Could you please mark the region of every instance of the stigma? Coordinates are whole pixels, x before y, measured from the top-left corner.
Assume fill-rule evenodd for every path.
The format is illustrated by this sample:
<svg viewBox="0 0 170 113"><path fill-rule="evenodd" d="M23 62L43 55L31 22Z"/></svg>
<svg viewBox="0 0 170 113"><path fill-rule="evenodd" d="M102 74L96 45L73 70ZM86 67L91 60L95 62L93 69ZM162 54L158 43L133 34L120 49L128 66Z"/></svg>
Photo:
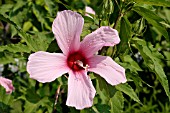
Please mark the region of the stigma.
<svg viewBox="0 0 170 113"><path fill-rule="evenodd" d="M84 66L82 61L78 60L74 62L76 64L85 69L85 71L86 71L90 70L87 68L91 67L87 64Z"/></svg>

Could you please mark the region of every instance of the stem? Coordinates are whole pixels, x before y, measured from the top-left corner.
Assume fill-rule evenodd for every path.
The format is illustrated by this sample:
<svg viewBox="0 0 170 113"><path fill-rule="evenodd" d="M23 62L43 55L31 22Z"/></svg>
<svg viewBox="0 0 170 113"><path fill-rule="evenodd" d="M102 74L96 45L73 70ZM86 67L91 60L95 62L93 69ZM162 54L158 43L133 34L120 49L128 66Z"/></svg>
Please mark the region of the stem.
<svg viewBox="0 0 170 113"><path fill-rule="evenodd" d="M55 98L56 96L55 102L55 106L57 103L58 98L60 91L61 85L59 85L57 90L56 93Z"/></svg>
<svg viewBox="0 0 170 113"><path fill-rule="evenodd" d="M64 73L64 75L68 80L68 78Z"/></svg>
<svg viewBox="0 0 170 113"><path fill-rule="evenodd" d="M101 26L101 19L99 19L99 29Z"/></svg>
<svg viewBox="0 0 170 113"><path fill-rule="evenodd" d="M121 13L121 12L120 10L119 16L117 18L113 27L115 29L117 27L118 23L123 16L125 14Z"/></svg>
<svg viewBox="0 0 170 113"><path fill-rule="evenodd" d="M52 113L55 113L56 109L56 105L58 100L58 95L59 97L61 85L59 85L55 95L55 101L53 106L53 110Z"/></svg>

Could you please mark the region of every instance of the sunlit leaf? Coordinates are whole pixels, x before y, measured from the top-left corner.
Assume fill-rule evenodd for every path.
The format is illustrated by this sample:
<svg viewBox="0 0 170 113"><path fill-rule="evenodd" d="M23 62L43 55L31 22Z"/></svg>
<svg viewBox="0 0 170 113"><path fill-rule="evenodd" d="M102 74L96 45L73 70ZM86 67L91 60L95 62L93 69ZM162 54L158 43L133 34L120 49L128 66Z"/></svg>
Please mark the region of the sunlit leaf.
<svg viewBox="0 0 170 113"><path fill-rule="evenodd" d="M130 97L135 101L139 103L140 104L142 104L139 99L137 95L131 86L126 83L127 84L120 84L116 86L116 90L117 88L120 92L121 91L126 94Z"/></svg>
<svg viewBox="0 0 170 113"><path fill-rule="evenodd" d="M19 52L23 52L30 53L31 50L27 47L29 46L19 43L17 44L11 44L3 46L0 46L0 52L6 50L14 53Z"/></svg>
<svg viewBox="0 0 170 113"><path fill-rule="evenodd" d="M109 103L111 107L111 108L110 112L113 113L123 113L124 99L123 94L119 91L117 91L114 96L110 99L110 103Z"/></svg>
<svg viewBox="0 0 170 113"><path fill-rule="evenodd" d="M30 21L28 21L24 23L23 26L23 31L25 31L25 32L29 30L33 25Z"/></svg>
<svg viewBox="0 0 170 113"><path fill-rule="evenodd" d="M14 109L11 109L10 113L22 113L22 102L19 100L14 101L11 105L13 108Z"/></svg>
<svg viewBox="0 0 170 113"><path fill-rule="evenodd" d="M52 16L52 15L54 12L54 8L58 7L57 6L54 2L55 1L49 0L45 0L45 4L47 5L47 8L46 8L49 12L51 16Z"/></svg>
<svg viewBox="0 0 170 113"><path fill-rule="evenodd" d="M116 89L105 81L102 77L98 76L96 76L98 82L97 85L97 91L99 92L97 92L100 96L102 100L102 104L107 104L111 97L112 98L113 97L116 91Z"/></svg>
<svg viewBox="0 0 170 113"><path fill-rule="evenodd" d="M0 10L0 14L4 14L3 15L7 12L11 10L11 8L15 5L11 4L3 4L5 5L1 5Z"/></svg>

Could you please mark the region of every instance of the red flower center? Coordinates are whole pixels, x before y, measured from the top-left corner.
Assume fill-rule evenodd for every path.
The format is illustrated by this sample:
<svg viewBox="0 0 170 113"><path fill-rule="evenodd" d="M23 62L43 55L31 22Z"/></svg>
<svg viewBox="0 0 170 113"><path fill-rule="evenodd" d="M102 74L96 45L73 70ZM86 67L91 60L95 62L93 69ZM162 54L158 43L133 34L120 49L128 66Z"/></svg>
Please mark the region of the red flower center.
<svg viewBox="0 0 170 113"><path fill-rule="evenodd" d="M67 60L67 63L70 68L75 71L79 71L87 68L88 67L86 58L80 53L79 52L75 52L75 53L70 54Z"/></svg>

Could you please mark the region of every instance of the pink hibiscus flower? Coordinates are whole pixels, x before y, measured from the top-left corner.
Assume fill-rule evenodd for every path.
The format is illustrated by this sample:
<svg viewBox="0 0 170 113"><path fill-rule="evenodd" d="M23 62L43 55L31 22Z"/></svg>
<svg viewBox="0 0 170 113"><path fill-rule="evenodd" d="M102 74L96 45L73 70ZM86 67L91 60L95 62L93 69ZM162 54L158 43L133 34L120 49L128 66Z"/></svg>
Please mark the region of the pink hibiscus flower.
<svg viewBox="0 0 170 113"><path fill-rule="evenodd" d="M6 89L6 93L9 94L11 94L14 89L13 85L11 80L1 77L0 78L0 85L4 87Z"/></svg>
<svg viewBox="0 0 170 113"><path fill-rule="evenodd" d="M94 18L88 14L92 14L95 15L95 12L91 7L87 6L85 8L85 13L86 11L85 16L90 16L88 17Z"/></svg>
<svg viewBox="0 0 170 113"><path fill-rule="evenodd" d="M97 51L101 49L104 46L113 46L119 43L120 41L117 31L107 26L101 27L95 31L88 35L80 43L80 35L82 31L84 20L81 15L75 12L68 10L66 10L58 13L56 18L53 23L52 30L56 38L58 44L63 53L50 53L41 51L34 53L29 56L29 60L27 64L27 70L30 75L30 77L42 83L54 81L57 78L66 73L70 74L69 75L68 80L68 93L67 98L66 105L75 107L77 109L83 109L92 106L94 97L96 92L90 78L87 74L88 71L98 74L105 79L108 83L112 85L116 85L120 83L123 83L127 81L125 75L125 69L112 60L112 58L105 56L95 55Z"/></svg>

